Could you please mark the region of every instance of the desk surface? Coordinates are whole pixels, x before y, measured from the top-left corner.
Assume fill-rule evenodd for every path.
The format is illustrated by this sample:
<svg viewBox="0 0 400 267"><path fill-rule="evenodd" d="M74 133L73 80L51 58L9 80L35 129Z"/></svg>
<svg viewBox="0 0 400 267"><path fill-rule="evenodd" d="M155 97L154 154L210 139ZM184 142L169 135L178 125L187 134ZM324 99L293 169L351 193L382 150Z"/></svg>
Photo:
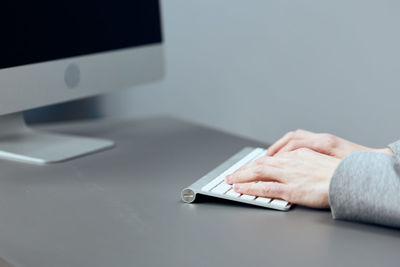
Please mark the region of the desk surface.
<svg viewBox="0 0 400 267"><path fill-rule="evenodd" d="M39 267L82 266L86 267L169 266L341 266L398 266L400 261L400 231L381 227L332 220L330 212L296 207L287 213L207 198L196 204L185 204L180 201L180 191L245 146L261 145L248 140L170 118L153 118L139 121L103 121L53 126L48 128L56 131L109 138L117 142L116 148L61 164L42 167L0 161L0 256L19 267Z"/></svg>

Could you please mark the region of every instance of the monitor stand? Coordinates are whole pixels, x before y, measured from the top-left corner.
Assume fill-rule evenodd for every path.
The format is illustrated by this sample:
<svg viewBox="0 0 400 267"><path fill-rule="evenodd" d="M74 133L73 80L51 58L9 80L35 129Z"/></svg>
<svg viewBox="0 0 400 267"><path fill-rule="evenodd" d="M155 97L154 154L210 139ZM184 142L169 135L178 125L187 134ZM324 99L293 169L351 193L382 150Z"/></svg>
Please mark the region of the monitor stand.
<svg viewBox="0 0 400 267"><path fill-rule="evenodd" d="M0 116L0 159L4 159L42 165L52 163L60 162L106 149L115 146L113 141L94 138L82 137L38 131L27 127L22 112Z"/></svg>

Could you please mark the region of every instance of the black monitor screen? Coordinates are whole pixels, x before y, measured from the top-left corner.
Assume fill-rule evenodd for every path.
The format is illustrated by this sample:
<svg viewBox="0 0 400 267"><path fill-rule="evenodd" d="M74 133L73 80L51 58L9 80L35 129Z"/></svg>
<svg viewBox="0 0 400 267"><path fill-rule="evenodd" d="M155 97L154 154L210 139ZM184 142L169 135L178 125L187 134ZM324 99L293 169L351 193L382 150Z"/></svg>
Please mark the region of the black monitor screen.
<svg viewBox="0 0 400 267"><path fill-rule="evenodd" d="M7 0L1 5L0 18L0 68L6 68L64 58L150 44L162 42L159 0Z"/></svg>

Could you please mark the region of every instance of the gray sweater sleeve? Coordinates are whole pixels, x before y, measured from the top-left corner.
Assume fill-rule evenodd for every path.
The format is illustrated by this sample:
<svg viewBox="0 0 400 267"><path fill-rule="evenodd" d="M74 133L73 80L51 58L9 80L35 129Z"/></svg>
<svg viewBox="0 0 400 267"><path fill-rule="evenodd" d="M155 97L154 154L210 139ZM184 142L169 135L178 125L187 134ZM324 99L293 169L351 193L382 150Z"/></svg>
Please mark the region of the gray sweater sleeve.
<svg viewBox="0 0 400 267"><path fill-rule="evenodd" d="M373 152L355 152L351 154L343 160L336 169L331 180L329 191L329 200L333 218L378 224L394 227L400 227L400 140L388 146L394 151L395 155Z"/></svg>

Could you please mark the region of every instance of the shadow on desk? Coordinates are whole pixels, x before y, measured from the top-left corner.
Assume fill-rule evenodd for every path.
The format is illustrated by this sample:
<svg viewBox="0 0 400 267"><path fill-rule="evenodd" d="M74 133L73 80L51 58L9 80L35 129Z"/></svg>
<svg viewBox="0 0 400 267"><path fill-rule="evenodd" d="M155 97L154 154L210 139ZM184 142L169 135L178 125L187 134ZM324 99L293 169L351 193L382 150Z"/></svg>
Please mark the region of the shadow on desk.
<svg viewBox="0 0 400 267"><path fill-rule="evenodd" d="M266 208L254 205L248 204L241 202L237 202L220 198L199 194L197 194L196 199L194 205L199 204L213 204L223 206L234 207L243 208L247 208L261 210L265 210Z"/></svg>
<svg viewBox="0 0 400 267"><path fill-rule="evenodd" d="M318 223L326 225L332 225L333 222L336 227L343 229L347 229L353 231L370 233L373 228L373 233L379 235L385 235L393 237L400 238L400 230L396 228L388 227L384 227L379 225L363 223L340 220L328 219L315 216ZM200 204L198 205L205 204L215 205L223 207L231 207L243 209L261 210L265 210L272 211L263 207L248 204L240 202L236 202L224 199L198 194L196 198L196 202L192 205ZM310 214L330 213L330 209L315 209L297 205L293 205L289 211L283 211L285 213L292 213L297 215L297 213L306 213ZM282 212L282 211L278 211L272 210L275 212Z"/></svg>

